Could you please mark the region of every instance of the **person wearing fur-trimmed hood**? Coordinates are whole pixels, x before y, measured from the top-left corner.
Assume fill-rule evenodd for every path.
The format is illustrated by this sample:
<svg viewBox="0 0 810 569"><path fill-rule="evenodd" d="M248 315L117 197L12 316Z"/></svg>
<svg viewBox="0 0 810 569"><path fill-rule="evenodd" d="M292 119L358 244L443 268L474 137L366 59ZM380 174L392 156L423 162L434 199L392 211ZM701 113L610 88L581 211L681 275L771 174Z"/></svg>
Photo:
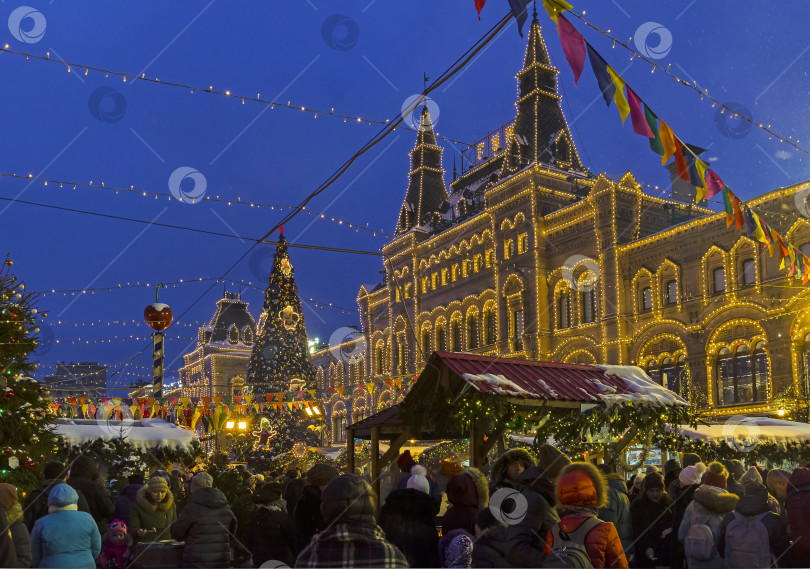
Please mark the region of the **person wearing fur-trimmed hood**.
<svg viewBox="0 0 810 569"><path fill-rule="evenodd" d="M487 481L483 474L476 468L465 468L462 472L448 481L446 491L447 497L451 505L442 518L442 533L446 534L455 529L463 529L474 536L476 517L479 509L489 506L489 493Z"/></svg>
<svg viewBox="0 0 810 569"><path fill-rule="evenodd" d="M561 514L561 518L558 524L559 529L568 534L576 532L579 527L591 518L596 518L598 509L606 506L608 498L608 485L604 476L591 463L574 462L564 468L557 483L557 507ZM619 535L613 523L600 521L584 537L583 545L594 568L628 569L628 564ZM546 554L551 552L555 527L546 535Z"/></svg>
<svg viewBox="0 0 810 569"><path fill-rule="evenodd" d="M491 481L489 490L491 495L499 489L504 487L514 489L520 489L519 476L527 469L536 466L536 461L529 452L521 448L515 448L505 452L493 463L490 477Z"/></svg>
<svg viewBox="0 0 810 569"><path fill-rule="evenodd" d="M720 462L711 462L703 476L703 484L695 490L693 500L686 508L683 519L678 531L678 538L680 542L685 543L690 527L697 524L705 524L711 531L715 547L714 555L709 559L698 559L691 557L687 546L685 553L689 569L712 569L723 566L723 562L717 551L717 544L720 537L721 523L726 514L734 510L739 498L736 494L731 493L726 490L728 471Z"/></svg>

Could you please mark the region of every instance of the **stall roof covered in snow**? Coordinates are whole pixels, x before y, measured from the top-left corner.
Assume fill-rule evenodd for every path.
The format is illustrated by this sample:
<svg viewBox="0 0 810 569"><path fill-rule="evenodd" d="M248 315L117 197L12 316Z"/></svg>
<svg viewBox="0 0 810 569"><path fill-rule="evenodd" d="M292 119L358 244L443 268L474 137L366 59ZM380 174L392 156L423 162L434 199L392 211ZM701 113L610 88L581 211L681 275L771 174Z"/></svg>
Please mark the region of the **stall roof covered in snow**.
<svg viewBox="0 0 810 569"><path fill-rule="evenodd" d="M700 440L712 443L719 443L725 441L728 445L741 450L751 450L760 444L771 443L782 445L793 442L810 441L810 424L789 421L762 417L748 417L736 416L730 418L723 424L699 425L695 428L684 425L677 427L680 434L691 440ZM670 431L676 430L668 427Z"/></svg>
<svg viewBox="0 0 810 569"><path fill-rule="evenodd" d="M123 437L135 447L143 451L156 448L166 448L174 450L190 449L192 442L198 439L197 435L192 431L167 422L161 419L147 419L137 420L109 421L86 419L57 419L54 432L64 438L70 445L79 445L99 439L107 441Z"/></svg>
<svg viewBox="0 0 810 569"><path fill-rule="evenodd" d="M588 403L604 402L609 405L633 402L657 405L687 405L686 401L673 392L657 384L636 366L593 366L490 357L463 353L435 352L434 357L440 358L447 367L479 392L529 399L572 401Z"/></svg>

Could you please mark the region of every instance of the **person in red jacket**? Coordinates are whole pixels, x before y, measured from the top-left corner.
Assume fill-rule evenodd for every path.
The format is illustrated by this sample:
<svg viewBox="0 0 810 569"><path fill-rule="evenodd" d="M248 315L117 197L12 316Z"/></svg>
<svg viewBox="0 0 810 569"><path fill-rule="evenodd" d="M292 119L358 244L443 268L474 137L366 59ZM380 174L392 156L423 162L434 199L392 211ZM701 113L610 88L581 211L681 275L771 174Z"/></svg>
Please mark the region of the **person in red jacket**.
<svg viewBox="0 0 810 569"><path fill-rule="evenodd" d="M591 518L596 518L598 508L606 506L608 485L603 475L591 463L574 462L564 468L557 483L557 496L561 519L558 525L561 530L567 534L572 534L584 523ZM617 531L612 522L600 522L584 536L584 548L594 568L628 569L628 563ZM546 536L546 554L551 553L554 528Z"/></svg>

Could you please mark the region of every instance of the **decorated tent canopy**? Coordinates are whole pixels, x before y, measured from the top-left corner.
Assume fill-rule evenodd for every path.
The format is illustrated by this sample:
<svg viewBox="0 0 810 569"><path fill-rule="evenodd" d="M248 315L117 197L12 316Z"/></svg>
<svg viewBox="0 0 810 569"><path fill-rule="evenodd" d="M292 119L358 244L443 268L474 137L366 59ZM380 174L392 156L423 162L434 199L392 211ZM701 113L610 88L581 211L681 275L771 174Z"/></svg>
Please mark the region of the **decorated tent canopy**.
<svg viewBox="0 0 810 569"><path fill-rule="evenodd" d="M635 406L664 407L687 407L688 403L677 395L654 382L640 368L633 366L591 366L482 356L463 353L434 352L417 380L403 401L349 427L348 445L349 463L353 469L354 440L358 438L372 440L372 457L377 457L380 440L390 441L389 450L377 461L372 459L372 478L376 480L380 470L397 456L401 447L410 439L470 438L470 465L481 466L486 455L497 441L503 441L504 426L493 427L505 405L521 413L532 413L540 410L570 412L605 404L607 408L631 403ZM479 396L485 396L489 405L482 405Z"/></svg>
<svg viewBox="0 0 810 569"><path fill-rule="evenodd" d="M126 420L120 421L98 421L90 419L56 419L55 433L62 436L70 445L75 446L86 444L99 439L107 441L123 437L139 450L144 451L151 449L162 448L173 450L190 450L194 441L198 440L197 435L192 431L167 422L161 419Z"/></svg>

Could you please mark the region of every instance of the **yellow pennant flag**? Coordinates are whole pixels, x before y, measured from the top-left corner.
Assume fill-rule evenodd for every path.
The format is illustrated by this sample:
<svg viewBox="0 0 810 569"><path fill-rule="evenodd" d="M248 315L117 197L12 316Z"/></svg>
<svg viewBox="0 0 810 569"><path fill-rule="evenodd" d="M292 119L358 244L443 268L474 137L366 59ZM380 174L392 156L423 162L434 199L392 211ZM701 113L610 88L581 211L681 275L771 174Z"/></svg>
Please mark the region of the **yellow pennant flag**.
<svg viewBox="0 0 810 569"><path fill-rule="evenodd" d="M368 393L373 395L374 389L374 383L372 382L370 382L365 384L366 390L367 388Z"/></svg>
<svg viewBox="0 0 810 569"><path fill-rule="evenodd" d="M673 156L676 151L676 147L674 134L671 128L662 120L660 120L659 132L659 136L661 140L664 151L664 155L662 157L662 166Z"/></svg>
<svg viewBox="0 0 810 569"><path fill-rule="evenodd" d="M706 181L706 172L708 164L699 159L695 159L695 166L702 185L696 188L697 191L696 196L696 202L698 203L703 200L707 192Z"/></svg>
<svg viewBox="0 0 810 569"><path fill-rule="evenodd" d="M630 108L624 92L625 83L612 67L608 65L607 70L615 86L614 101L618 110L619 110L623 124L630 112Z"/></svg>
<svg viewBox="0 0 810 569"><path fill-rule="evenodd" d="M338 386L340 387L336 387L336 389L341 397L343 397L345 388L344 386Z"/></svg>
<svg viewBox="0 0 810 569"><path fill-rule="evenodd" d="M557 21L557 14L564 12L564 11L572 9L572 5L564 0L543 0L543 5L552 20L556 23Z"/></svg>

